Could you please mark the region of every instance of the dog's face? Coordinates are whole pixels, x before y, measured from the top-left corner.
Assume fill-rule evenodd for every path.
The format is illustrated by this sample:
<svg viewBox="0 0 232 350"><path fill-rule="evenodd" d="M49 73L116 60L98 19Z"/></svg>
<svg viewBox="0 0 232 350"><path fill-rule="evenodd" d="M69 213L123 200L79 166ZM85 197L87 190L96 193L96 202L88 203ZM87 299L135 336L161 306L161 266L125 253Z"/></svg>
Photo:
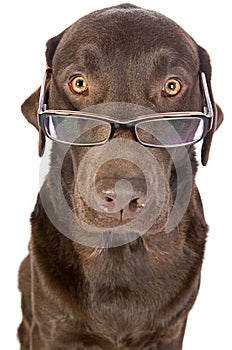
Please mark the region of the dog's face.
<svg viewBox="0 0 232 350"><path fill-rule="evenodd" d="M200 71L205 73L211 97L213 99L210 87L211 69L207 52L197 45L187 33L171 20L155 12L145 10L129 5L124 5L92 13L79 20L55 38L50 39L47 44L47 64L52 70L46 81L49 109L78 111L82 110L109 116L123 122L145 114L171 112L196 111L202 112L204 103L200 81ZM170 214L178 194L178 172L183 174L191 168L191 186L193 186L196 164L193 147L173 149L146 147L136 142L133 134L129 128L118 127L115 131L110 141L102 146L84 147L70 146L62 160L62 184L64 193L71 209L79 219L94 227L111 229L123 225L130 224L138 216L144 212L149 224L145 232L154 233L163 231L170 220ZM38 128L36 113L38 107L39 89L23 104L23 112L27 119ZM213 132L220 124L222 117L221 109L214 103L215 122L212 129L205 137L202 149L202 163L206 164ZM59 154L62 145L54 143L53 154ZM140 221L136 222L137 230L129 226L135 235L140 233ZM53 156L52 165L57 157ZM141 217L144 225L144 216ZM152 216L151 222L148 215Z"/></svg>

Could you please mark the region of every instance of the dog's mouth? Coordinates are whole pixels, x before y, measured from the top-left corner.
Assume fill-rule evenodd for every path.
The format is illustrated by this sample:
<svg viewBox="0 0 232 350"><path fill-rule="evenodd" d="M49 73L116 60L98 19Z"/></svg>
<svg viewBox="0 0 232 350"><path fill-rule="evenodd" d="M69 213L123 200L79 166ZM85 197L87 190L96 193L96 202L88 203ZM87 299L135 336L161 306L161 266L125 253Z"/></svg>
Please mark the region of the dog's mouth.
<svg viewBox="0 0 232 350"><path fill-rule="evenodd" d="M85 216L84 220L88 223L90 223L102 228L109 227L111 228L120 226L122 227L134 220L138 219L139 215L146 211L149 205L150 199L147 193L147 186L145 180L136 178L129 179L123 178L120 179L107 177L99 179L95 182L95 188L90 194L85 194L84 198L80 196L78 184L75 187L76 191L75 196L75 212L78 218Z"/></svg>
<svg viewBox="0 0 232 350"><path fill-rule="evenodd" d="M154 203L154 200L146 198L144 202L136 198L128 201L121 197L118 200L119 204L113 202L115 201L111 199L102 204L102 212L89 207L84 202L75 207L76 222L78 223L77 229L74 233L73 239L79 241L81 240L85 245L100 248L109 248L117 246L121 246L134 241L145 234L150 233L154 235L155 233L163 231L167 223L170 209L170 205L161 206L161 208L157 208L157 204Z"/></svg>

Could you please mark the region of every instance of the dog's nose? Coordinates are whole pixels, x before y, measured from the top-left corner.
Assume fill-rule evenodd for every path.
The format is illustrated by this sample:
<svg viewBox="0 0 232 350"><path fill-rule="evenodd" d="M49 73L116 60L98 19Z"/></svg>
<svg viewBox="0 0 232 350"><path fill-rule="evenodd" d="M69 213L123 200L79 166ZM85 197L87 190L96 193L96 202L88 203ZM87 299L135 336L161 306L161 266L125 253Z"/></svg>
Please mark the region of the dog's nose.
<svg viewBox="0 0 232 350"><path fill-rule="evenodd" d="M145 206L146 202L146 198L147 188L146 183L144 179L124 179L106 178L97 180L96 187L97 202L100 210L104 212L108 216L115 218L123 222L133 218L137 216Z"/></svg>

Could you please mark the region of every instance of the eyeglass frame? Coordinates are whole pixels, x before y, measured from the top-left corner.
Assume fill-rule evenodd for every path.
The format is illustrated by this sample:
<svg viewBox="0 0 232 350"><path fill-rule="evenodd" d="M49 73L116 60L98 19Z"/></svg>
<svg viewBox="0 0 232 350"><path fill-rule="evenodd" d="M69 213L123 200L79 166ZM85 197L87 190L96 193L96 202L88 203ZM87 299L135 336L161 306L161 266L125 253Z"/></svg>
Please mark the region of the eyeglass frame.
<svg viewBox="0 0 232 350"><path fill-rule="evenodd" d="M193 145L194 144L202 140L213 127L214 123L214 112L206 77L204 72L199 73L203 95L203 99L206 104L203 108L204 112L196 111L176 112L154 113L155 114L142 115L128 121L118 120L107 115L84 112L77 110L76 111L70 110L59 110L47 109L46 92L46 83L48 74L51 74L52 70L50 68L46 70L41 88L39 100L39 105L37 113L38 124L44 135L53 141L60 143L77 146L96 146L104 144L113 138L116 129L120 128L129 129L132 133L136 141L145 146L156 148L173 148ZM186 118L192 119L197 117L204 121L204 129L202 135L199 139L174 145L156 145L144 142L138 137L136 130L136 125L146 121L157 120L166 120ZM65 117L75 116L84 117L106 122L110 123L111 129L108 139L95 143L74 143L67 141L57 140L51 137L47 132L44 123L45 117L49 115L61 115Z"/></svg>

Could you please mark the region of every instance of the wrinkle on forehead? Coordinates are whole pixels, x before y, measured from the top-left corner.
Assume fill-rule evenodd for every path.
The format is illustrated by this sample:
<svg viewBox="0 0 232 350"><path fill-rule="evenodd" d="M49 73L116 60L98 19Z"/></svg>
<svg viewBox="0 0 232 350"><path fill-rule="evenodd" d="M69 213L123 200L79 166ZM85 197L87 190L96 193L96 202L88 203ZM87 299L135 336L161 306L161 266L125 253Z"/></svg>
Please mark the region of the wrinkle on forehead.
<svg viewBox="0 0 232 350"><path fill-rule="evenodd" d="M177 69L178 71L182 71L181 70L185 73L190 69L196 70L198 73L199 61L198 55L196 47L193 46L195 45L188 45L190 46L183 51L179 48L179 51L177 48L173 47L167 47L161 48L155 51L153 56L153 60L155 65L157 68L157 72L165 67L166 67L167 71L169 71L173 69Z"/></svg>
<svg viewBox="0 0 232 350"><path fill-rule="evenodd" d="M169 75L174 72L185 75L190 71L198 73L199 67L199 59L196 51L192 46L184 52L180 52L171 47L155 48L151 47L150 52L138 52L136 51L128 52L126 46L123 53L121 50L117 55L112 55L108 52L102 52L100 48L93 44L87 43L80 46L74 54L66 53L65 66L60 64L55 65L56 69L61 70L62 76L68 77L79 71L81 72L90 74L95 73L99 70L102 72L108 72L112 77L115 67L123 70L129 74L139 74L143 72L147 74L156 72L156 77Z"/></svg>

